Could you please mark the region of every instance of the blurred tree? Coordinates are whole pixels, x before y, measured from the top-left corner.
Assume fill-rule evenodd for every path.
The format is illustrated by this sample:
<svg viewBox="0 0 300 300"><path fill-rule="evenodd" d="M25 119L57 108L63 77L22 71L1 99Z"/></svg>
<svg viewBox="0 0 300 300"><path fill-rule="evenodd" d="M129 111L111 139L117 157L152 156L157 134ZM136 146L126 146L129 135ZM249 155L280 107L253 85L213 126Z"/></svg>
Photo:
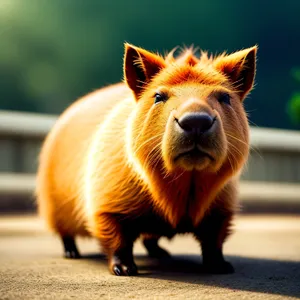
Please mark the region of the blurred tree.
<svg viewBox="0 0 300 300"><path fill-rule="evenodd" d="M290 120L285 108L287 95L295 88L288 77L289 71L299 56L300 34L299 21L300 1L286 0L283 6L280 0L272 1L272 5L262 1L232 0L228 1L218 0L191 0L187 3L177 0L154 0L150 1L128 0L26 0L0 0L0 109L8 109L34 111L50 113L59 113L75 99L101 86L120 81L122 77L123 42L127 41L151 50L162 52L170 50L177 45L194 45L215 53L226 50L230 52L257 44L259 45L258 59L257 86L245 104L250 116L250 120L258 125L288 128L297 128Z"/></svg>
<svg viewBox="0 0 300 300"><path fill-rule="evenodd" d="M292 74L292 76L298 84L298 91L293 93L293 94L287 105L287 111L293 123L299 126L300 124L300 68L293 68L291 72Z"/></svg>

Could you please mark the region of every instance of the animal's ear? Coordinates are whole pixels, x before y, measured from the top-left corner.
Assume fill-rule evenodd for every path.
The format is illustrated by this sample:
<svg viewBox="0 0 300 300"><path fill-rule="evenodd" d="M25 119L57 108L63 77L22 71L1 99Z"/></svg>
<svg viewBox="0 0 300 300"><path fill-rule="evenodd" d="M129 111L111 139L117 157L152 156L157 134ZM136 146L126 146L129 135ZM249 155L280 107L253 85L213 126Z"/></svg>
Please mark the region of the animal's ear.
<svg viewBox="0 0 300 300"><path fill-rule="evenodd" d="M131 45L126 43L125 45L124 68L124 77L125 81L134 93L137 100L145 87L149 82L153 76L158 73L161 69L165 67L165 62L163 58L159 56L149 52L145 50Z"/></svg>
<svg viewBox="0 0 300 300"><path fill-rule="evenodd" d="M256 69L256 60L257 46L239 51L229 55L217 58L214 64L216 69L224 74L228 77L231 82L237 89L241 99L243 100L253 87L254 80Z"/></svg>

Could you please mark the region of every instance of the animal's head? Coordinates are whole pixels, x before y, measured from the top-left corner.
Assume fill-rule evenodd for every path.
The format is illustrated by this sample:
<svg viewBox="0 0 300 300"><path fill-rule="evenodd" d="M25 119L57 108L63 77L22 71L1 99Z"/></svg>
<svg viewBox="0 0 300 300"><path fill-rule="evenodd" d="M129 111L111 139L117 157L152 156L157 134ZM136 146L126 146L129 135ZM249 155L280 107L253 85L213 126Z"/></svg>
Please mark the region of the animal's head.
<svg viewBox="0 0 300 300"><path fill-rule="evenodd" d="M137 47L125 44L124 73L125 81L133 92L136 100L136 107L132 119L131 149L137 157L141 166L152 169L159 165L158 161L162 162L163 169L170 173L177 170L189 171L194 170L212 172L217 172L222 167L230 169L234 173L238 171L246 161L249 148L249 132L247 118L243 105L243 101L252 88L254 80L257 47L253 47L229 55L223 54L214 58L204 53L198 58L194 55L192 50L188 49L175 59L172 52L166 58Z"/></svg>

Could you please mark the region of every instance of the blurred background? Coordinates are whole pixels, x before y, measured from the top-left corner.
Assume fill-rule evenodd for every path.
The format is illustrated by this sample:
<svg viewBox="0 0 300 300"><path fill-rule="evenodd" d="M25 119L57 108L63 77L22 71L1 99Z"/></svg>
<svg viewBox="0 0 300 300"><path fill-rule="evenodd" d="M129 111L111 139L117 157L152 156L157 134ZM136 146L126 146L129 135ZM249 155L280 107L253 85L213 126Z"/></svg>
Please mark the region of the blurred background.
<svg viewBox="0 0 300 300"><path fill-rule="evenodd" d="M153 51L166 52L177 46L194 45L213 53L226 51L231 52L258 44L259 48L257 77L255 89L246 101L246 107L251 121L259 126L292 129L299 129L300 115L300 29L299 22L300 2L295 0L277 1L216 0L206 1L192 0L187 2L170 0L154 0L150 1L128 0L0 0L0 109L57 114L77 98L102 86L122 80L123 43L126 41Z"/></svg>
<svg viewBox="0 0 300 300"><path fill-rule="evenodd" d="M290 0L283 1L233 0L188 1L154 0L150 1L128 0L0 0L0 189L1 193L0 210L12 206L14 198L21 208L32 208L32 201L23 201L26 194L31 200L38 155L42 141L60 113L76 99L102 86L121 81L124 47L124 41L164 54L177 46L195 46L214 54L225 51L232 52L255 45L259 45L256 82L255 88L244 103L252 126L251 135L252 148L250 161L243 177L242 199L246 203L261 202L267 207L277 199L284 208L292 212L299 201L300 161L300 114L300 28L299 23L300 1Z"/></svg>

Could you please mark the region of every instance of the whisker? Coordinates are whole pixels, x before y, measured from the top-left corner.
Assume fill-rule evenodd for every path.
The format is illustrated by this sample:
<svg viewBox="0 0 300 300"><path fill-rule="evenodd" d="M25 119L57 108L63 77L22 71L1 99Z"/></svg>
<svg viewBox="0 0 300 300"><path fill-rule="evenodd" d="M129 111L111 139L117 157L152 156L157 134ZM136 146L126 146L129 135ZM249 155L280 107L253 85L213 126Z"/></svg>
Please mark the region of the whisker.
<svg viewBox="0 0 300 300"><path fill-rule="evenodd" d="M258 125L249 119L248 118L248 122L252 125L256 127L259 127L259 125Z"/></svg>
<svg viewBox="0 0 300 300"><path fill-rule="evenodd" d="M155 136L153 136L145 141L140 145L139 146L135 151L134 154L135 156L141 148L149 142L156 138L163 136L163 133L161 133Z"/></svg>
<svg viewBox="0 0 300 300"><path fill-rule="evenodd" d="M179 175L172 179L169 183L171 183L175 181L181 177L185 172L186 171L182 171Z"/></svg>
<svg viewBox="0 0 300 300"><path fill-rule="evenodd" d="M228 132L226 132L226 135L238 141L243 144L248 146L248 143L247 143L240 139L232 135Z"/></svg>
<svg viewBox="0 0 300 300"><path fill-rule="evenodd" d="M231 168L233 173L237 172L236 171L234 167L234 165L231 159L230 158L230 157L232 154L233 153L229 152L227 157Z"/></svg>
<svg viewBox="0 0 300 300"><path fill-rule="evenodd" d="M155 146L154 146L152 150L148 153L144 163L144 166L142 167L146 167L148 165L149 167L152 162L153 160L153 157L157 157L155 156L159 153L158 149L161 145L161 143L159 143ZM152 159L151 159L148 161L149 156L154 152L156 151L158 152L154 154L152 158Z"/></svg>
<svg viewBox="0 0 300 300"><path fill-rule="evenodd" d="M227 132L225 132L227 136L247 146L248 148L248 144L245 142L241 140ZM250 145L250 149L255 152L260 156L261 159L262 157L258 150L254 148L254 147Z"/></svg>
<svg viewBox="0 0 300 300"><path fill-rule="evenodd" d="M152 166L151 177L153 176L154 171L155 171L157 166L160 161L160 159L159 159L161 156L161 151L158 151L161 149L156 149L156 154L155 152L152 158L149 162L148 165L152 164L153 161L155 161L154 165ZM161 146L161 144L158 145Z"/></svg>
<svg viewBox="0 0 300 300"><path fill-rule="evenodd" d="M243 155L243 154L232 142L231 144L228 140L228 144L233 148L231 149L236 151L235 152L241 155Z"/></svg>

